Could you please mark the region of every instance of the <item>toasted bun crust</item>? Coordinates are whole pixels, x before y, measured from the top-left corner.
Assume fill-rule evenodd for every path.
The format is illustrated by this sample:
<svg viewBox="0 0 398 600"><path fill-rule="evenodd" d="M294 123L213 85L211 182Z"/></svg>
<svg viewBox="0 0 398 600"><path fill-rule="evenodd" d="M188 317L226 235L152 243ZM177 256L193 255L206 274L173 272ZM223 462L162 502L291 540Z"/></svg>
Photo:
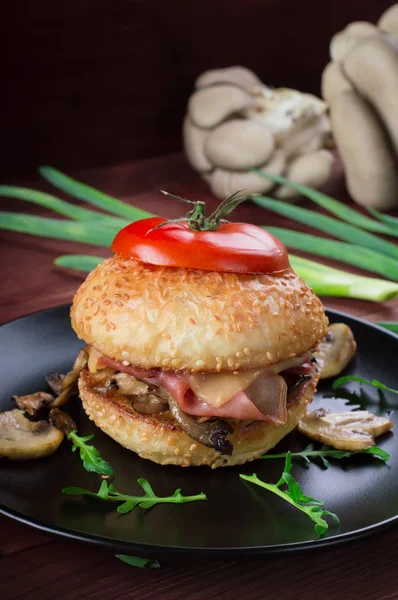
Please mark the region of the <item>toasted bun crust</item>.
<svg viewBox="0 0 398 600"><path fill-rule="evenodd" d="M213 450L195 441L185 433L168 412L157 415L143 415L133 410L129 401L123 397L110 397L94 392L89 384L89 374L83 370L79 380L79 390L85 412L96 425L117 442L126 448L135 452L141 457L163 465L199 466L207 465L213 468L242 464L255 459L271 449L284 437L294 429L307 410L307 406L312 400L318 378L316 373L308 383L302 385L294 401L288 406L287 421L282 426L262 421L234 421L235 432L228 437L235 447L231 456L222 456Z"/></svg>
<svg viewBox="0 0 398 600"><path fill-rule="evenodd" d="M268 366L302 354L314 347L327 334L327 321L322 304L311 289L292 270L271 274L237 274L154 266L116 255L101 264L91 272L76 294L71 312L72 325L79 337L110 358L142 368L160 368L164 370L227 371Z"/></svg>

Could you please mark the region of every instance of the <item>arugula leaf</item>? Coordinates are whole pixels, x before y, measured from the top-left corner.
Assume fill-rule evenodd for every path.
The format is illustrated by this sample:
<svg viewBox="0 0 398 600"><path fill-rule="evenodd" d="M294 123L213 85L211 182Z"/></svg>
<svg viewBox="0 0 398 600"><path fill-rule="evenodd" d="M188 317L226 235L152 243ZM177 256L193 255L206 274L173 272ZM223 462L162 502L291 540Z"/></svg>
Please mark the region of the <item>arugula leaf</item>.
<svg viewBox="0 0 398 600"><path fill-rule="evenodd" d="M315 523L314 530L321 536L328 530L329 526L324 517L329 516L337 527L339 522L337 515L325 509L324 502L305 495L301 489L299 484L293 477L290 472L292 467L292 455L289 451L286 456L284 469L280 479L276 484L269 484L259 479L256 474L249 476L241 474L239 476L244 480L259 486L277 495L287 502L306 514ZM280 489L285 485L285 489Z"/></svg>
<svg viewBox="0 0 398 600"><path fill-rule="evenodd" d="M83 488L74 487L64 488L61 493L73 495L86 495L104 500L110 502L120 503L116 510L121 514L125 514L134 509L137 505L145 509L149 509L156 504L167 503L179 504L191 502L199 500L206 500L207 498L203 492L199 494L191 496L183 496L178 488L172 495L164 497L157 497L147 479L139 478L137 481L145 493L143 496L134 496L119 493L111 482L109 485L106 480L102 482L98 492L92 492Z"/></svg>
<svg viewBox="0 0 398 600"><path fill-rule="evenodd" d="M79 449L80 455L84 468L89 472L93 472L111 477L114 475L114 471L111 465L101 457L99 451L93 446L85 443L94 437L94 433L86 437L81 437L78 435L76 429L66 436L69 440L73 442L72 449L74 453L78 447Z"/></svg>
<svg viewBox="0 0 398 600"><path fill-rule="evenodd" d="M384 391L390 392L398 395L398 390L389 387L385 385L376 379L368 380L364 378L355 376L345 376L337 379L333 382L332 387L333 389L337 389L346 383L352 381L356 381L366 385L370 385Z"/></svg>
<svg viewBox="0 0 398 600"><path fill-rule="evenodd" d="M159 561L145 558L128 555L122 554L116 554L115 557L124 562L130 565L135 567L152 569L161 567Z"/></svg>
<svg viewBox="0 0 398 600"><path fill-rule="evenodd" d="M378 447L372 447L364 449L360 451L353 452L351 451L337 450L331 447L324 445L316 450L314 444L309 444L302 452L291 452L290 454L292 458L302 458L308 465L315 459L320 459L326 469L331 465L327 459L328 458L343 459L358 454L370 454L386 463L390 458L390 454L384 450ZM288 453L281 453L279 454L265 454L260 457L262 459L269 459L286 458Z"/></svg>

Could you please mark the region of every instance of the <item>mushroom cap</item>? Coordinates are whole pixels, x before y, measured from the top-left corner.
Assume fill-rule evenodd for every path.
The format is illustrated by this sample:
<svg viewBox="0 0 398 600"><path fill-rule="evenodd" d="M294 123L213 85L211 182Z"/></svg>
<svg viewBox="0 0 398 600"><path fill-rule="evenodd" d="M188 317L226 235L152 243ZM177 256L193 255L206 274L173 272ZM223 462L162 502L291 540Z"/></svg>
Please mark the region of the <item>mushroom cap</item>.
<svg viewBox="0 0 398 600"><path fill-rule="evenodd" d="M45 421L38 421L34 422L30 421L24 416L24 411L17 409L0 413L0 458L5 457L15 460L28 460L48 456L55 452L64 438L64 434L53 426Z"/></svg>
<svg viewBox="0 0 398 600"><path fill-rule="evenodd" d="M272 154L274 147L274 139L269 129L264 125L260 123L248 120L238 119L233 119L221 124L210 133L206 141L205 148L206 155L213 165L226 169L240 170L244 170L264 164Z"/></svg>
<svg viewBox="0 0 398 600"><path fill-rule="evenodd" d="M383 37L372 37L364 40L348 55L343 64L344 72L357 89L373 106L387 130L395 151L398 155L398 126L397 111L398 89L398 50L394 43Z"/></svg>
<svg viewBox="0 0 398 600"><path fill-rule="evenodd" d="M320 379L324 379L337 376L340 372L344 370L355 354L357 345L352 331L345 323L334 323L328 327L328 333L325 337L319 344L314 354L320 369Z"/></svg>
<svg viewBox="0 0 398 600"><path fill-rule="evenodd" d="M212 85L227 83L235 85L251 93L254 90L258 87L263 87L263 85L259 78L250 70L241 66L233 66L228 68L209 70L201 74L197 79L194 86L198 89Z"/></svg>
<svg viewBox="0 0 398 600"><path fill-rule="evenodd" d="M212 191L218 198L223 199L229 196L239 190L242 190L240 195L246 195L252 193L265 193L272 189L275 185L275 183L262 177L259 175L250 171L238 171L228 170L217 168L212 175L210 181ZM283 172L286 162L284 154L281 150L276 149L273 153L269 161L264 165L257 169L272 174L279 175Z"/></svg>
<svg viewBox="0 0 398 600"><path fill-rule="evenodd" d="M188 160L192 167L200 172L207 172L212 170L212 165L209 161L204 152L204 147L208 134L208 130L204 130L197 127L193 124L189 117L185 117L183 127L184 148Z"/></svg>
<svg viewBox="0 0 398 600"><path fill-rule="evenodd" d="M322 149L315 152L309 153L299 156L293 161L289 165L287 170L286 177L294 182L314 188L318 188L325 184L331 176L334 158L332 153L326 150ZM291 199L300 196L299 192L286 185L278 187L274 194L278 199Z"/></svg>
<svg viewBox="0 0 398 600"><path fill-rule="evenodd" d="M335 61L330 61L325 68L322 74L321 89L322 97L329 103L332 101L333 97L342 91L348 89L353 89L352 85L343 72L341 64Z"/></svg>
<svg viewBox="0 0 398 600"><path fill-rule="evenodd" d="M398 4L394 4L385 11L380 18L377 25L383 31L390 33L398 33Z"/></svg>
<svg viewBox="0 0 398 600"><path fill-rule="evenodd" d="M223 121L232 114L238 113L252 104L253 100L250 96L241 89L234 85L226 84L222 84L213 86L202 88L193 93L188 102L188 114L193 123L198 127L205 129L211 129Z"/></svg>
<svg viewBox="0 0 398 600"><path fill-rule="evenodd" d="M347 411L339 413L334 413L327 409L322 408L308 413L301 419L298 425L298 430L303 434L317 441L340 450L346 450L355 452L375 445L375 437L379 436L388 431L393 427L392 421L386 418L377 416L368 411Z"/></svg>
<svg viewBox="0 0 398 600"><path fill-rule="evenodd" d="M353 90L345 90L333 98L331 105L331 117L333 132L337 146L345 167L347 186L352 197L361 205L384 209L392 208L398 201L398 177L394 158L387 135L370 105Z"/></svg>
<svg viewBox="0 0 398 600"><path fill-rule="evenodd" d="M343 30L332 37L330 44L330 55L332 59L340 63L360 41L367 37L377 35L379 34L377 27L371 23L363 21L359 21L351 23Z"/></svg>

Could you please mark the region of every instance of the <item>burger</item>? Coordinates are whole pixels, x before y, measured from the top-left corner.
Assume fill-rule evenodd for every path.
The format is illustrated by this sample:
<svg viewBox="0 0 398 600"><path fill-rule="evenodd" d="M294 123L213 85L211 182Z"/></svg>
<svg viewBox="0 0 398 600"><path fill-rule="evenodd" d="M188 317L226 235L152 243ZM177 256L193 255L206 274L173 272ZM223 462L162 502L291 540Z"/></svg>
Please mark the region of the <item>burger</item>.
<svg viewBox="0 0 398 600"><path fill-rule="evenodd" d="M170 221L157 217L135 222L120 231L112 245L115 255L92 271L76 293L71 311L72 325L78 336L86 342L87 365L80 373L78 387L84 410L99 428L124 447L155 463L188 466L208 465L213 468L241 464L254 459L271 449L299 423L313 397L320 374L312 351L326 334L328 322L321 302L290 267L287 252L282 243L264 229L248 224L227 222L224 218L237 202L233 197L223 202L215 213L206 218L204 203L195 203L186 219Z"/></svg>

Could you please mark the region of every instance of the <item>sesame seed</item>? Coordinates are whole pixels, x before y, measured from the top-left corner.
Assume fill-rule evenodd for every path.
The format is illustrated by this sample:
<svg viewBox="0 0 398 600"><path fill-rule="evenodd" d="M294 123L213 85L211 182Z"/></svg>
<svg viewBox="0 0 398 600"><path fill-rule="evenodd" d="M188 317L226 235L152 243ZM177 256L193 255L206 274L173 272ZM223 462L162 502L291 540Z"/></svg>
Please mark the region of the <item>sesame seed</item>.
<svg viewBox="0 0 398 600"><path fill-rule="evenodd" d="M239 370L241 366L241 365L238 361L235 365L235 370Z"/></svg>
<svg viewBox="0 0 398 600"><path fill-rule="evenodd" d="M116 305L120 307L123 306L123 302L119 301L121 300L116 300L115 302L115 306Z"/></svg>
<svg viewBox="0 0 398 600"><path fill-rule="evenodd" d="M244 354L247 356L251 355L250 354L250 349L248 348L244 348Z"/></svg>
<svg viewBox="0 0 398 600"><path fill-rule="evenodd" d="M222 365L220 364L219 363L216 367L217 372L221 372L222 368Z"/></svg>
<svg viewBox="0 0 398 600"><path fill-rule="evenodd" d="M85 319L87 321L91 320L92 317L90 316L86 316Z"/></svg>
<svg viewBox="0 0 398 600"><path fill-rule="evenodd" d="M93 313L94 316L97 315L100 309L99 305L97 305L94 310Z"/></svg>
<svg viewBox="0 0 398 600"><path fill-rule="evenodd" d="M110 327L112 330L116 330L116 326L115 323L111 322L110 323Z"/></svg>
<svg viewBox="0 0 398 600"><path fill-rule="evenodd" d="M122 363L123 366L129 366L129 361L125 360L123 360Z"/></svg>
<svg viewBox="0 0 398 600"><path fill-rule="evenodd" d="M199 361L196 361L196 365L197 367L201 367L205 366L205 361L201 360L197 360Z"/></svg>
<svg viewBox="0 0 398 600"><path fill-rule="evenodd" d="M166 366L169 362L168 358L166 358L162 360L162 365Z"/></svg>
<svg viewBox="0 0 398 600"><path fill-rule="evenodd" d="M296 353L293 352L289 354L289 358L292 358L296 356Z"/></svg>
<svg viewBox="0 0 398 600"><path fill-rule="evenodd" d="M105 328L108 333L110 331L110 327L109 323L107 323Z"/></svg>
<svg viewBox="0 0 398 600"><path fill-rule="evenodd" d="M166 332L163 332L162 335L163 338L166 339L171 339L171 335Z"/></svg>
<svg viewBox="0 0 398 600"><path fill-rule="evenodd" d="M174 454L177 456L181 454L181 450L178 448L177 447L174 451Z"/></svg>
<svg viewBox="0 0 398 600"><path fill-rule="evenodd" d="M266 354L266 355L268 359L268 360L272 361L273 360L273 356L271 352L267 351Z"/></svg>
<svg viewBox="0 0 398 600"><path fill-rule="evenodd" d="M233 360L232 358L228 358L227 361L228 366L231 367L233 366Z"/></svg>
<svg viewBox="0 0 398 600"><path fill-rule="evenodd" d="M216 362L218 363L222 363L222 358L218 356L216 356Z"/></svg>
<svg viewBox="0 0 398 600"><path fill-rule="evenodd" d="M237 358L241 358L243 356L242 352L237 352L236 355Z"/></svg>
<svg viewBox="0 0 398 600"><path fill-rule="evenodd" d="M196 325L197 324L195 320L191 317L190 316L189 320L192 325Z"/></svg>
<svg viewBox="0 0 398 600"><path fill-rule="evenodd" d="M242 322L238 322L236 327L238 332L241 332L243 328ZM251 327L253 324L254 326L257 324L253 323L252 324L248 326Z"/></svg>
<svg viewBox="0 0 398 600"><path fill-rule="evenodd" d="M237 312L233 312L232 314L231 312L231 317L232 321L236 322L238 319L238 314Z"/></svg>
<svg viewBox="0 0 398 600"><path fill-rule="evenodd" d="M215 335L219 335L222 331L222 328L221 327L219 328L215 331Z"/></svg>
<svg viewBox="0 0 398 600"><path fill-rule="evenodd" d="M105 306L107 306L111 303L110 300L105 300L104 303Z"/></svg>
<svg viewBox="0 0 398 600"><path fill-rule="evenodd" d="M179 365L181 361L180 359L173 359L171 362L172 366L175 367Z"/></svg>
<svg viewBox="0 0 398 600"><path fill-rule="evenodd" d="M189 450L192 452L197 449L197 444L193 444L191 445Z"/></svg>
<svg viewBox="0 0 398 600"><path fill-rule="evenodd" d="M173 440L171 436L169 436L167 440L167 445L173 445Z"/></svg>

